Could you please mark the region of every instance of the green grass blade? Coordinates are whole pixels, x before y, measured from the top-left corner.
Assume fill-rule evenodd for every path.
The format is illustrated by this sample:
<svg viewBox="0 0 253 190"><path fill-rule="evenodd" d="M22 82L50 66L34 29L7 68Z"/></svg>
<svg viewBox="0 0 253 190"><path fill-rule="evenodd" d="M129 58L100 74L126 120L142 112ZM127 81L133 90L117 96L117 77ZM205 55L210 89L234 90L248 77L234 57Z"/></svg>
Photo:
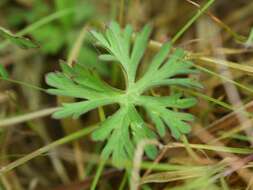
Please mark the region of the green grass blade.
<svg viewBox="0 0 253 190"><path fill-rule="evenodd" d="M87 127L79 131L73 133L60 139L53 142L43 147L38 149L31 153L9 164L0 168L0 175L1 175L14 169L37 157L59 146L70 142L74 140L76 140L84 136L89 134L97 128L97 126L95 125L93 126Z"/></svg>

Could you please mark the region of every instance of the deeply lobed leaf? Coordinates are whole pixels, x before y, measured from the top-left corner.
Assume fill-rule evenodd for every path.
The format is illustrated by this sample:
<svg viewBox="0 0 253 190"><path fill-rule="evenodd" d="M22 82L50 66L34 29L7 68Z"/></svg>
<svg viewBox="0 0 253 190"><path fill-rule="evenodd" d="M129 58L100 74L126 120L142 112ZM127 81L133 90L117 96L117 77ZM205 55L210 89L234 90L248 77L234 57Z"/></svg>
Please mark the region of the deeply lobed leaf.
<svg viewBox="0 0 253 190"><path fill-rule="evenodd" d="M138 111L137 106L145 109L154 125L158 134L162 137L166 134L166 126L170 129L172 136L178 139L181 135L189 133L191 128L189 122L192 122L194 118L191 114L181 112L174 109L184 109L192 107L196 104L196 99L182 96L184 95L179 93L161 97L153 97L142 93L154 87L161 86L165 86L178 85L191 88L198 88L202 86L195 80L186 76L197 72L192 68L193 64L185 59L185 54L183 50L177 49L170 55L171 47L171 43L165 43L154 57L144 75L138 81L136 78L138 68L144 55L145 51L151 31L150 27L146 26L141 32L137 34L133 43L131 43L133 30L129 24L123 31L117 23L112 22L108 29L103 34L93 31L92 33L99 45L108 51L98 57L102 60L107 61L116 61L121 65L126 77L127 89L124 91L114 88L104 82L93 72L78 64L71 67L62 62L61 66L62 72L51 73L47 75L47 82L52 88L48 90L49 93L57 95L69 96L83 99L83 101L65 104L52 116L59 118L70 116L76 118L85 113L100 106L117 103L120 107L120 109L100 123L100 127L92 133L92 138L97 141L107 141L102 153L103 158L112 157L113 163L120 167L125 159L132 159L136 145L145 139L155 139L157 136L153 128L149 128ZM149 158L155 158L157 151L154 146L149 145L144 149Z"/></svg>

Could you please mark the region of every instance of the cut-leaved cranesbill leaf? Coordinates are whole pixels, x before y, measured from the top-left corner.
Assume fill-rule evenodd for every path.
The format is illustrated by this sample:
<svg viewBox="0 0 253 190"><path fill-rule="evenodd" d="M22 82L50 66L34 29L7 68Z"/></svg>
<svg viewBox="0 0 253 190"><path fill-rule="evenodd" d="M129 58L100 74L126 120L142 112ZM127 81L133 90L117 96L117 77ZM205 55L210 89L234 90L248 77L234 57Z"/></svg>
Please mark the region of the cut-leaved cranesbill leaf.
<svg viewBox="0 0 253 190"><path fill-rule="evenodd" d="M104 82L95 74L80 64L76 64L72 67L62 63L61 66L62 71L48 74L46 78L47 83L53 88L47 90L50 94L74 97L83 100L75 103L65 103L53 116L56 118L61 118L69 116L76 118L95 108L111 104L119 104L119 109L115 113L107 117L105 121L101 122L99 128L93 132L92 138L97 141L107 141L101 155L106 158L112 157L113 163L120 167L126 159L132 160L136 145L145 139L155 139L159 134L162 138L166 132L166 128L169 128L173 137L177 139L183 134L189 133L191 128L189 123L193 121L194 118L192 114L180 112L180 110L192 107L196 104L196 99L182 96L183 94L175 93L168 96L156 97L147 95L146 91L158 86L166 86L177 85L192 88L197 88L201 87L200 83L193 79L188 77L188 74L195 74L196 70L192 67L193 63L185 59L185 53L182 49L178 49L170 53L171 49L171 43L165 43L151 61L146 71L140 79L136 78L138 68L145 52L151 31L150 27L146 26L140 33L137 33L133 43L131 38L133 31L132 27L128 25L123 31L117 23L112 22L104 34L94 31L92 32L97 44L104 48L107 52L99 56L101 60L117 62L121 66L126 78L126 90L117 89ZM149 128L138 109L143 108L156 128ZM150 145L145 148L146 155L151 159L155 158L157 151L154 145Z"/></svg>
<svg viewBox="0 0 253 190"><path fill-rule="evenodd" d="M11 41L11 42L19 47L24 49L37 48L39 47L38 44L31 40L25 37L19 36L16 35L12 33L6 29L2 27L0 27L0 36L6 39Z"/></svg>

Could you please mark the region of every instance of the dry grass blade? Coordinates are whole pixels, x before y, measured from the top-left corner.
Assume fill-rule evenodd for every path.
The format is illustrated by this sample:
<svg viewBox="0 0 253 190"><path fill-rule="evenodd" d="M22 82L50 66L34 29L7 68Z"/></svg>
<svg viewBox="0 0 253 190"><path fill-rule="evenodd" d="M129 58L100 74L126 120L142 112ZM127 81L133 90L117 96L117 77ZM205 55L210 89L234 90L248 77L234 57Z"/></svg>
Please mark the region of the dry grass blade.
<svg viewBox="0 0 253 190"><path fill-rule="evenodd" d="M226 66L233 69L243 72L248 73L246 74L252 75L253 73L253 67L248 65L239 64L234 62L224 60L210 57L201 56L199 57L195 57L197 58L192 57L191 59L202 61L207 64L214 67L215 65L219 65Z"/></svg>
<svg viewBox="0 0 253 190"><path fill-rule="evenodd" d="M197 178L203 175L204 172L203 169L199 169L195 170L194 169L192 170L170 172L166 172L151 174L141 179L141 184L150 183L161 183L177 181L182 180L186 180L192 178Z"/></svg>

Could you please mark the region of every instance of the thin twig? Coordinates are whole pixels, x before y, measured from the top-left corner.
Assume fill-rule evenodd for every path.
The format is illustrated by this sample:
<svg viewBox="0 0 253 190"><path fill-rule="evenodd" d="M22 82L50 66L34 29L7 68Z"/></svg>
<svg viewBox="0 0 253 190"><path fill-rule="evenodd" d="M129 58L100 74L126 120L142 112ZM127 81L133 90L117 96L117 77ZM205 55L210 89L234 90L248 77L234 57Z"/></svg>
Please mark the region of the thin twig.
<svg viewBox="0 0 253 190"><path fill-rule="evenodd" d="M19 116L17 116L1 120L0 121L0 127L3 128L9 126L18 124L31 120L36 119L50 115L59 109L58 107L54 107L52 108L48 108L41 110L33 112Z"/></svg>

